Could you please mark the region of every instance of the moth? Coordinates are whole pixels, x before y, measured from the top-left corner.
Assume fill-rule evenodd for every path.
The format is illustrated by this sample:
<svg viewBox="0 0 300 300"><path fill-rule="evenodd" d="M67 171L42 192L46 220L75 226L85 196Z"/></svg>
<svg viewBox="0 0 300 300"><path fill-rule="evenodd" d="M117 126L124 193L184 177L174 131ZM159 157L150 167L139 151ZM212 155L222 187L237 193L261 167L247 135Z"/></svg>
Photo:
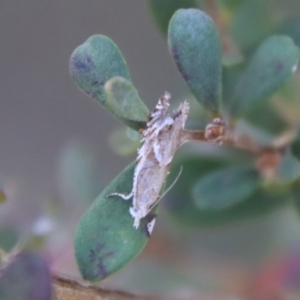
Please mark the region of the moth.
<svg viewBox="0 0 300 300"><path fill-rule="evenodd" d="M138 155L136 161L136 166L134 171L132 191L127 195L120 193L113 193L108 196L118 196L125 200L133 199L132 206L129 211L134 220L133 226L137 229L141 219L148 215L153 208L163 198L159 194L163 184L169 172L169 167L176 150L186 141L182 136L185 124L189 111L189 104L185 101L171 114L167 113L170 103L171 95L166 91L158 102L154 110L150 115L146 128L140 131L143 137L141 147L138 151ZM148 230L150 234L154 224L153 219L148 225Z"/></svg>

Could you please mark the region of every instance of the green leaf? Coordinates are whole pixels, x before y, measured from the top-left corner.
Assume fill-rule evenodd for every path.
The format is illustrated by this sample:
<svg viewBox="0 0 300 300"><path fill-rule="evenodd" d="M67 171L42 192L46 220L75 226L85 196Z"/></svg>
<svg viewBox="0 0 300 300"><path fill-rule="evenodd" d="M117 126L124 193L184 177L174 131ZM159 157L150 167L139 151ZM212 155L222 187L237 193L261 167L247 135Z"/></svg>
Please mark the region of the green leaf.
<svg viewBox="0 0 300 300"><path fill-rule="evenodd" d="M13 261L6 267L2 271L2 275L0 278L0 299L11 300L52 300L52 295L51 278L49 270L43 258L39 254L31 252L23 252L15 257Z"/></svg>
<svg viewBox="0 0 300 300"><path fill-rule="evenodd" d="M260 180L258 172L254 168L246 167L231 167L211 172L197 180L191 191L197 207L202 210L221 210L236 204L248 200L246 199L258 189Z"/></svg>
<svg viewBox="0 0 300 300"><path fill-rule="evenodd" d="M240 116L249 112L252 108L261 103L281 86L296 70L299 58L299 51L298 49L290 38L285 36L271 36L260 46L252 58L246 70L240 79L236 87L233 98L232 108L233 114Z"/></svg>
<svg viewBox="0 0 300 300"><path fill-rule="evenodd" d="M234 13L231 23L230 28L231 33L234 40L241 50L246 54L248 54L253 51L254 47L262 41L269 33L273 26L273 17L270 10L271 4L269 1L265 0L264 1L258 0L248 0L242 2L237 8Z"/></svg>
<svg viewBox="0 0 300 300"><path fill-rule="evenodd" d="M132 163L113 180L109 186L105 188L86 212L83 216L78 225L75 238L75 256L81 273L84 279L91 281L98 281L103 279L120 269L140 253L145 246L148 240L148 235L147 224L153 216L149 215L143 219L138 229L133 228L133 219L129 212L129 208L132 204L131 200L126 201L117 196L107 197L109 194L116 192L127 194L131 193L135 163Z"/></svg>
<svg viewBox="0 0 300 300"><path fill-rule="evenodd" d="M293 142L291 146L291 150L294 156L300 161L300 125L299 127L297 133Z"/></svg>
<svg viewBox="0 0 300 300"><path fill-rule="evenodd" d="M211 18L203 12L197 9L179 9L173 16L169 24L168 38L169 48L175 62L182 76L187 83L192 92L199 102L212 114L217 115L220 113L221 105L221 52L219 36L215 26Z"/></svg>
<svg viewBox="0 0 300 300"><path fill-rule="evenodd" d="M128 126L138 131L140 128L145 128L149 113L148 109L140 98L137 91L131 82L121 77L114 77L107 81L104 88L108 106L110 110L114 112L118 119Z"/></svg>
<svg viewBox="0 0 300 300"><path fill-rule="evenodd" d="M102 35L94 35L88 39L81 45L75 49L70 58L69 66L71 74L80 89L92 97L109 112L122 122L135 128L138 128L137 123L126 119L121 116L119 116L120 110L114 111L115 107L108 104L105 89L105 85L110 78L118 76L123 78L130 82L127 85L127 94L130 93L134 96L134 102L132 106L137 105L139 111L146 112L145 104L142 108L142 103L137 94L136 90L130 92L129 87L131 80L129 72L125 61L119 49L113 41L107 37ZM136 116L139 120L145 116Z"/></svg>
<svg viewBox="0 0 300 300"><path fill-rule="evenodd" d="M198 7L197 2L198 1L192 0L171 0L173 1L167 0L150 0L149 3L153 16L153 17L161 31L166 35L167 34L168 26L170 20L175 11L181 8L194 8Z"/></svg>
<svg viewBox="0 0 300 300"><path fill-rule="evenodd" d="M167 199L163 202L172 217L178 222L186 226L199 227L205 227L218 226L248 219L264 215L287 204L291 196L286 191L267 191L261 188L253 194L245 201L236 204L221 210L200 210L196 205L192 195L194 185L201 176L206 176L207 174L230 166L229 162L224 161L219 158L207 157L190 157L179 160L171 165L171 172L168 180L172 181L178 172L180 166L184 167L182 173L176 184L167 195Z"/></svg>

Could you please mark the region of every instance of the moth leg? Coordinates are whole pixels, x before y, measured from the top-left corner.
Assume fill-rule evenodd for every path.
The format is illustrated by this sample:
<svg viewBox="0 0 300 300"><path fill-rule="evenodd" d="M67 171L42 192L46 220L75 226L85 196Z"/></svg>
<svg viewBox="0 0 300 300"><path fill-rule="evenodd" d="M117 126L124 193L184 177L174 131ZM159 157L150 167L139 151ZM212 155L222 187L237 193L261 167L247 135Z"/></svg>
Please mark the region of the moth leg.
<svg viewBox="0 0 300 300"><path fill-rule="evenodd" d="M113 193L106 196L109 197L114 196L118 196L120 197L124 200L128 200L133 197L133 190L131 193L127 195L120 193Z"/></svg>

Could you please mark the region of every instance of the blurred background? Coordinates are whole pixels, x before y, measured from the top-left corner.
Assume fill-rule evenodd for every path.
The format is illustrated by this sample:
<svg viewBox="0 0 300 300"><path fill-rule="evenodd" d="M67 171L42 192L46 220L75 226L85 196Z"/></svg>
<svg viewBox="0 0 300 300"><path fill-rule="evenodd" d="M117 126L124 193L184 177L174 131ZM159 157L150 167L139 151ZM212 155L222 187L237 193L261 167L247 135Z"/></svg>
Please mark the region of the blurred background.
<svg viewBox="0 0 300 300"><path fill-rule="evenodd" d="M0 207L0 242L3 248L8 250L17 242L21 245L42 249L47 257L53 271L74 278L80 278L74 258L72 246L75 227L80 217L88 206L109 182L130 162L135 159L135 152L128 156L121 156L113 150L113 139L123 127L93 100L78 90L68 72L68 60L73 50L90 36L97 33L107 35L119 46L126 60L135 85L147 106L152 110L161 94L166 90L171 92L175 102L190 97L188 90L180 76L168 52L167 42L154 23L148 1L121 0L99 1L94 0L50 1L13 1L1 0L0 7L0 133L1 138L0 159L0 182L7 199ZM216 228L195 230L187 232L174 224L162 210L152 238L142 254L120 272L101 283L102 286L149 294L174 294L188 297L198 293L213 293L225 295L240 295L252 289L279 289L286 271L293 267L291 285L297 290L300 286L300 266L295 266L300 258L300 229L296 215L291 209L285 208L264 218ZM276 20L300 14L299 0L270 1Z"/></svg>

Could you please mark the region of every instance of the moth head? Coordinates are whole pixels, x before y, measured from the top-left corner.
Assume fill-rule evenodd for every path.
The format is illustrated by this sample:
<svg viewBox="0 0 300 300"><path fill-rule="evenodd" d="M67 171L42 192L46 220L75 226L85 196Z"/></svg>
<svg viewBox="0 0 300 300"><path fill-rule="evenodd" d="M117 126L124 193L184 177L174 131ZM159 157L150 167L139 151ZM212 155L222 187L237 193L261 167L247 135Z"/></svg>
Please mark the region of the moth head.
<svg viewBox="0 0 300 300"><path fill-rule="evenodd" d="M166 91L163 96L161 96L159 100L157 105L156 106L156 110L165 111L169 108L170 104L171 95L170 93Z"/></svg>

